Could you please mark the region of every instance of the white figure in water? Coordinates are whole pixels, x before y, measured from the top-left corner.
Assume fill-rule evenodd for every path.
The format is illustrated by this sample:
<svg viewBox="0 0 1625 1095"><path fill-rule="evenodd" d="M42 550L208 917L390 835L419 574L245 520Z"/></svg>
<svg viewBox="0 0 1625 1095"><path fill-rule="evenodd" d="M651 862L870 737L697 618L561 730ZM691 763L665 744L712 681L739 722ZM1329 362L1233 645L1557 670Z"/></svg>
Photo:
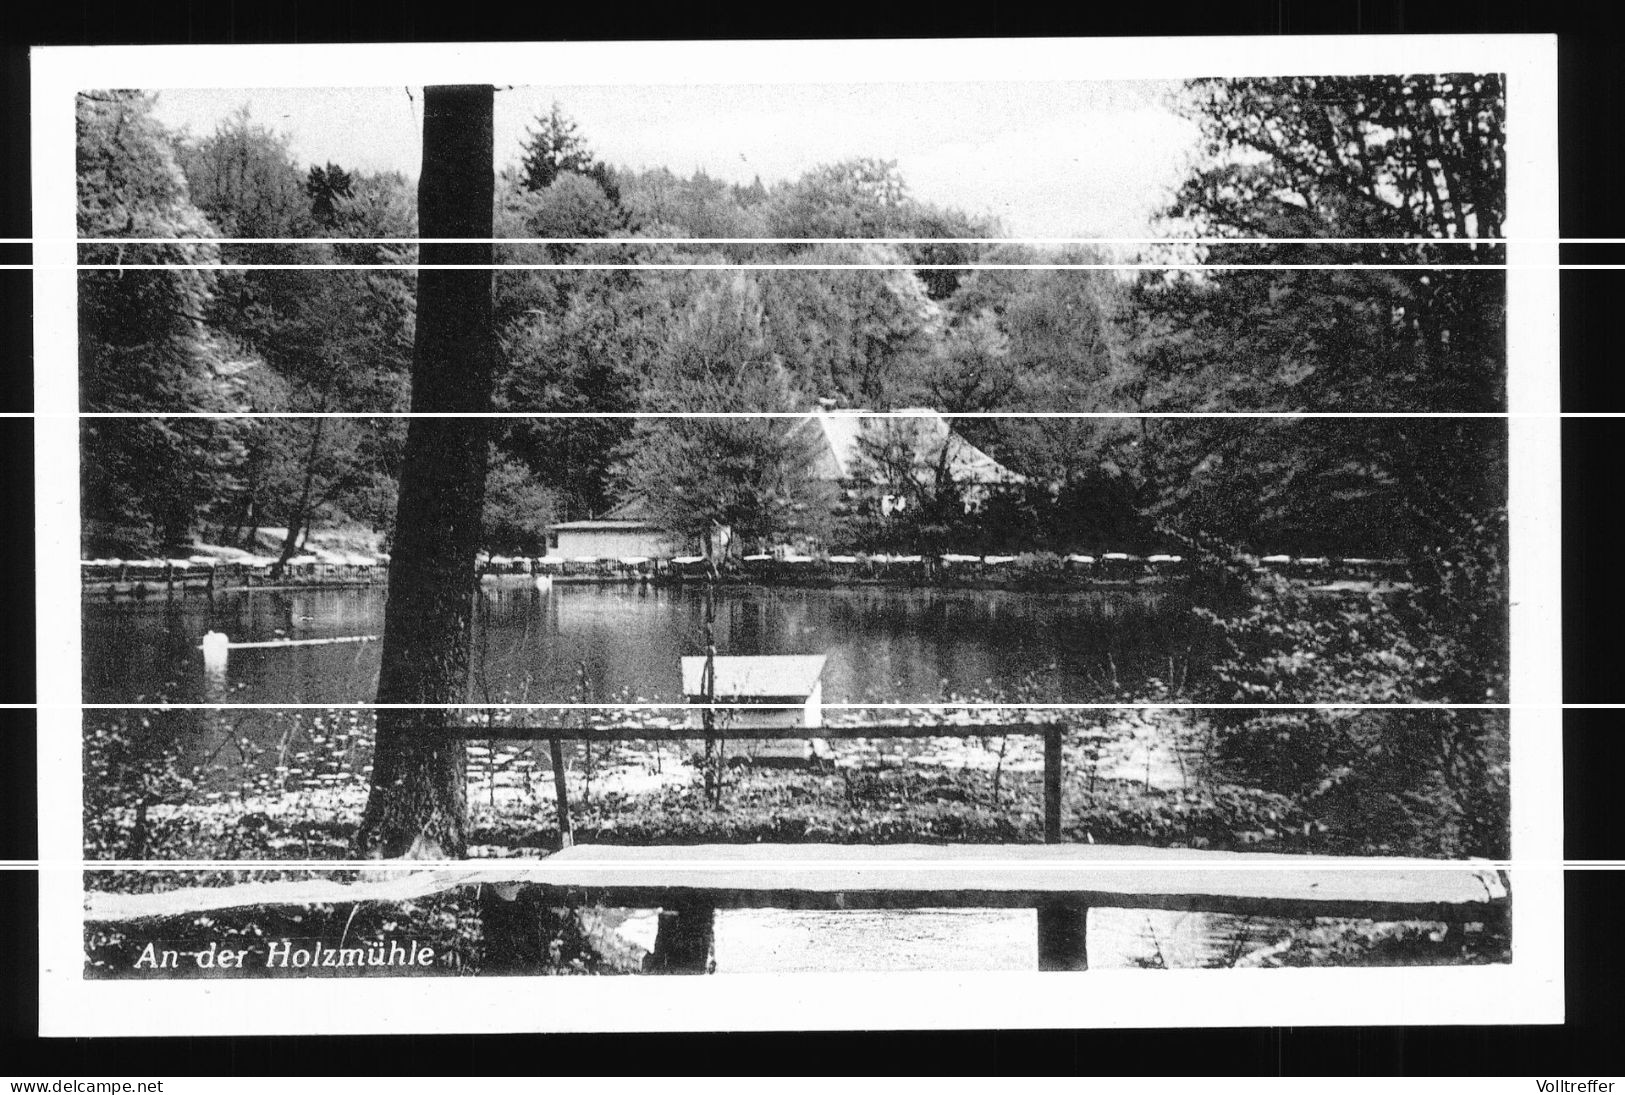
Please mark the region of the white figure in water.
<svg viewBox="0 0 1625 1095"><path fill-rule="evenodd" d="M225 633L209 631L204 634L201 644L204 664L204 689L206 698L210 703L225 699L228 691L227 676L229 641Z"/></svg>

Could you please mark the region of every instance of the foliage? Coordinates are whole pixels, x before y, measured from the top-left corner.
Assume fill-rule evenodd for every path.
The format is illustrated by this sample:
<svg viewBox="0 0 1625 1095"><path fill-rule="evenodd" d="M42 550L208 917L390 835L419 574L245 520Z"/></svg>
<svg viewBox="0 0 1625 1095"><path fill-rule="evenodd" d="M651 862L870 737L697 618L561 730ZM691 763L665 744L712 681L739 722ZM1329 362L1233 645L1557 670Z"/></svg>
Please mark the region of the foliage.
<svg viewBox="0 0 1625 1095"><path fill-rule="evenodd" d="M254 353L252 400L255 410L320 414L335 410L404 409L412 332L411 279L403 272L325 268L233 271L210 311L211 324ZM413 231L404 180L397 175L364 176L331 164L311 168L302 181L285 137L256 124L242 111L186 151L186 164L193 191L207 196L209 215L238 237L403 236ZM215 508L227 540L242 535L249 544L261 524L286 528L282 561L296 553L301 531L317 520L365 519L384 529L379 506L392 500L397 445L373 443L380 428L357 420L313 418L253 421L243 429L245 450L238 491ZM290 246L247 243L226 246L226 258L244 262L393 264L410 261L410 251L398 245L304 243Z"/></svg>
<svg viewBox="0 0 1625 1095"><path fill-rule="evenodd" d="M543 191L572 175L595 181L612 204L618 202L619 194L606 167L596 161L575 121L564 113L556 100L546 114L538 115L532 128L528 129L523 144L521 167L525 190Z"/></svg>
<svg viewBox="0 0 1625 1095"><path fill-rule="evenodd" d="M622 190L622 202L632 222L642 234L743 239L768 235L759 200L747 204L744 191L697 170L689 179L682 179L665 168L653 168L626 176Z"/></svg>
<svg viewBox="0 0 1625 1095"><path fill-rule="evenodd" d="M757 417L639 420L616 468L628 494L642 500L657 524L693 542L713 538L725 528L741 543L756 551L799 538L818 539L825 531L833 502L833 490L810 473L812 450L804 437L791 432L780 420ZM755 401L750 389L740 392L741 401Z"/></svg>
<svg viewBox="0 0 1625 1095"><path fill-rule="evenodd" d="M195 775L182 760L182 745L167 720L133 712L118 720L85 719L82 758L84 776L82 801L83 837L85 855L141 859L170 842L182 827L183 820L173 815L161 818L154 815L153 807L183 805L195 791Z"/></svg>
<svg viewBox="0 0 1625 1095"><path fill-rule="evenodd" d="M1369 235L1424 241L1334 251L1335 244L1279 244L1262 253L1272 260L1417 263L1416 271L1219 269L1130 280L1087 268L911 272L907 262L1091 263L1105 257L1090 249L945 241L997 235L997 223L918 200L893 162L855 159L819 166L794 181L738 186L704 175L603 167L558 103L535 122L520 163L502 172L495 210L498 236L593 238L628 234L840 240L832 244L514 245L500 249L504 261L565 263L566 269L503 271L496 285L503 362L496 400L504 412L807 411L818 401L883 409L922 405L957 413L1124 410L1496 409L1504 354L1499 249L1428 241L1496 236L1504 210L1499 79L1449 76L1197 81L1182 96L1207 145L1168 213L1173 224L1222 235L1322 238ZM1505 432L1495 421L1074 420L1018 417L957 420L964 437L1028 481L969 508L942 482L902 523L852 523L846 547L1003 551L1147 550L1171 535L1259 552L1436 557L1429 573L1447 575L1448 547L1497 522L1505 484ZM406 271L187 271L159 274L145 295L134 270L87 281L83 364L87 408L403 409L414 310ZM140 98L122 93L81 103L81 203L87 231L122 231L134 209L160 234L411 236L415 199L402 178L294 162L287 139L240 112L199 141L180 141L155 126ZM299 429L184 421L86 430L86 517L127 540L179 539L203 517L230 533L380 512L399 445L349 445L344 431ZM499 437L499 457L552 495L562 518L599 515L632 493L664 493L665 467L717 462L708 452L757 452L731 466L744 480L690 485L712 499L767 487L817 509L761 470L778 460L766 431L687 437L614 417L512 420ZM149 248L169 262L193 254L297 262L409 262L413 249L380 244L238 245ZM602 260L763 264L732 274L572 268ZM1261 253L1219 244L1196 256L1214 265ZM759 529L823 524L753 515L720 505ZM1424 270L1443 259L1486 266L1482 271ZM1472 637L1495 637L1488 616Z"/></svg>
<svg viewBox="0 0 1625 1095"><path fill-rule="evenodd" d="M193 203L173 150L173 138L151 116L153 97L137 92L82 92L77 98L77 224L80 237L175 239L182 242L83 246L83 261L116 266L183 264L191 268L172 270L96 269L79 274L80 402L85 411L183 410L215 412L235 409L239 399L237 347L207 326L206 315L218 285L210 266L220 261L215 229ZM199 510L230 485L238 432L233 422L217 419L90 420L80 430L86 470L82 506L91 533L97 524L134 543L179 541Z"/></svg>
<svg viewBox="0 0 1625 1095"><path fill-rule="evenodd" d="M1211 715L1218 734L1218 755L1239 777L1291 795L1327 815L1403 836L1403 842L1499 858L1508 854L1508 729L1504 712L1451 708L1319 708L1310 710L1220 710ZM1451 633L1451 620L1420 608L1412 594L1372 594L1364 599L1314 596L1281 582L1243 616L1224 619L1199 611L1217 631L1219 652L1196 698L1201 702L1256 704L1317 703L1332 697L1354 704L1419 704L1504 702L1505 676L1498 653L1505 643L1466 649Z"/></svg>
<svg viewBox="0 0 1625 1095"><path fill-rule="evenodd" d="M552 495L524 467L508 457L497 455L492 461L488 472L484 516L485 529L483 542L487 550L528 555L545 554L547 530L555 520Z"/></svg>
<svg viewBox="0 0 1625 1095"><path fill-rule="evenodd" d="M663 369L660 400L644 406L659 412L732 412L732 417L639 419L613 470L625 496L641 498L658 525L684 537L699 540L725 527L743 542L770 546L776 539L819 536L828 520L833 502L832 488L814 475L815 439L778 419L759 417L762 412L782 413L793 409L794 399L781 365L769 352L762 332L762 307L752 284L740 277L708 283L685 311L668 324L657 357Z"/></svg>
<svg viewBox="0 0 1625 1095"><path fill-rule="evenodd" d="M907 185L894 161L859 158L813 168L794 184L781 187L770 196L765 211L769 230L774 237L815 240L843 240L902 236L910 202Z"/></svg>
<svg viewBox="0 0 1625 1095"><path fill-rule="evenodd" d="M1505 253L1489 242L1499 238L1505 210L1504 93L1499 76L1431 76L1203 80L1191 83L1185 104L1207 139L1207 161L1181 188L1170 214L1202 234L1303 239L1371 238L1397 241L1357 248L1310 242L1273 246L1263 253L1238 245L1217 245L1206 256L1210 262L1417 264L1415 269L1227 270L1176 278L1148 276L1139 281L1140 335L1149 378L1147 410L1159 406L1211 409L1239 403L1307 409L1496 411L1505 406L1505 276L1493 266ZM1484 270L1427 269L1429 263L1485 264Z"/></svg>
<svg viewBox="0 0 1625 1095"><path fill-rule="evenodd" d="M1510 939L1504 929L1473 932L1473 926L1453 926L1440 923L1410 922L1395 924L1334 920L1317 920L1289 936L1280 947L1271 948L1257 964L1268 967L1351 966L1385 966L1476 965L1511 961Z"/></svg>
<svg viewBox="0 0 1625 1095"><path fill-rule="evenodd" d="M922 374L928 369L941 315L919 278L897 264L906 260L894 246L851 243L822 246L811 261L850 266L854 269L762 270L754 278L763 311L763 332L768 348L792 367L795 386L809 399L830 397L840 405L884 409L904 404L920 387ZM782 262L810 261L791 253Z"/></svg>
<svg viewBox="0 0 1625 1095"><path fill-rule="evenodd" d="M306 195L310 199L312 216L320 223L331 224L337 217L337 200L354 198L354 180L351 174L331 161L324 166L311 165L305 184Z"/></svg>
<svg viewBox="0 0 1625 1095"><path fill-rule="evenodd" d="M1358 237L1491 239L1500 235L1505 210L1504 89L1501 75L1441 74L1362 77L1312 77L1197 80L1189 85L1191 111L1201 124L1212 162L1185 184L1180 200L1187 213L1204 215L1210 223L1254 235L1267 211L1285 206L1332 212L1363 228Z"/></svg>

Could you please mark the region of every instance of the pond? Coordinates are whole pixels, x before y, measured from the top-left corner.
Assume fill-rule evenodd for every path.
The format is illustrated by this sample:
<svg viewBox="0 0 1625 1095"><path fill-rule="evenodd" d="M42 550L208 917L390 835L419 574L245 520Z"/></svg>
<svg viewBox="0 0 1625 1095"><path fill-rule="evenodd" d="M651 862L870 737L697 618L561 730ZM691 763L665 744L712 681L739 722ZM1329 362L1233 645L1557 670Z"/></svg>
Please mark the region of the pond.
<svg viewBox="0 0 1625 1095"><path fill-rule="evenodd" d="M969 698L989 701L1090 702L1114 698L1113 682L1131 688L1194 653L1188 601L1168 591L1029 592L872 587L833 589L725 587L715 591L712 631L720 654L827 654L822 691L825 703L927 703ZM206 631L225 632L233 642L380 635L387 593L375 588L243 591L208 598L86 603L83 609L83 681L85 702L359 703L374 699L381 648L377 642L231 651L224 676L206 679L199 645ZM679 658L705 652L707 596L697 587L558 584L545 593L530 586L482 589L478 598L469 702L682 703Z"/></svg>

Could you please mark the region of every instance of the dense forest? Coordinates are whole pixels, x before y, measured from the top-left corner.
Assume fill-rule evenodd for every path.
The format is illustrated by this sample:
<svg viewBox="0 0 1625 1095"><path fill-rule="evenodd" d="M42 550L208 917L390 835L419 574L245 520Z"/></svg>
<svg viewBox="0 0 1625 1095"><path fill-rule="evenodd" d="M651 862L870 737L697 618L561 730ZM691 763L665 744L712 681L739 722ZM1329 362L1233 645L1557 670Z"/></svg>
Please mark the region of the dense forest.
<svg viewBox="0 0 1625 1095"><path fill-rule="evenodd" d="M818 167L795 180L746 185L604 164L560 105L535 120L518 160L498 171L495 236L528 242L499 246L496 309L500 348L498 408L516 412L788 412L926 407L948 413L1497 411L1505 407L1504 282L1498 238L1505 207L1502 86L1495 76L1195 81L1177 99L1200 124L1206 147L1165 214L1168 235L1283 239L1282 244L1149 247L1142 255L1001 241L1000 224L915 198L894 163L858 158ZM83 245L80 298L80 383L84 411L405 411L413 329L415 186L405 177L296 161L288 138L242 111L200 136L166 131L145 92L82 93L77 104L80 236L160 241ZM982 418L956 419L956 430L1024 479L969 514L945 481L888 532L894 542L977 550L1132 550L1192 542L1240 550L1424 557L1497 526L1505 492L1505 426L1499 419ZM129 554L198 542L251 545L261 528L286 530L285 556L311 527L354 527L389 535L404 429L401 419L229 418L85 419L83 509L86 551ZM763 538L817 529L834 548L862 541L861 530L830 523L785 420L537 419L505 419L492 450L485 538L491 550L537 551L549 522L597 515L630 496L737 523L742 495ZM1196 269L1098 269L1127 260L1197 265ZM842 240L834 243L658 243L667 240ZM654 269L654 265L749 263L750 269ZM1316 240L1395 239L1351 248Z"/></svg>

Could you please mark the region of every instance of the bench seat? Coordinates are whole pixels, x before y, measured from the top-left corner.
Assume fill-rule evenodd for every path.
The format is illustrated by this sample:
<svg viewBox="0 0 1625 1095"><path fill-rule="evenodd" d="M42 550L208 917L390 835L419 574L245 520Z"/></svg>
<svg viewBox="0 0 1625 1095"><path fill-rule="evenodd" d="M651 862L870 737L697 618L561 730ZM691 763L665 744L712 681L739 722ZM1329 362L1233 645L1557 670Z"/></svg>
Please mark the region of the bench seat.
<svg viewBox="0 0 1625 1095"><path fill-rule="evenodd" d="M387 871L387 877L347 884L321 878L142 894L87 893L86 920L106 923L249 906L411 900L462 887L485 885L484 913L488 956L520 950L532 934L526 908L592 905L660 909L660 924L647 969L665 973L704 973L712 970L716 910L765 907L810 910L946 908L1036 908L1040 970L1086 970L1088 910L1093 907L1198 911L1295 918L1322 917L1486 923L1503 919L1510 901L1503 876L1488 864L1410 859L1329 857L1079 844L971 845L708 844L676 846L580 845L541 859L497 860L478 865Z"/></svg>
<svg viewBox="0 0 1625 1095"><path fill-rule="evenodd" d="M1270 915L1480 921L1498 914L1508 897L1502 877L1487 865L1418 859L1325 857L1080 844L964 845L713 844L677 846L579 845L547 857L398 872L373 881L344 883L319 878L140 894L88 893L86 919L106 923L249 906L410 900L466 885L505 884L540 888L562 903L637 907L705 903L717 908L777 907L803 909L950 907L1034 907L1059 901L1074 905Z"/></svg>
<svg viewBox="0 0 1625 1095"><path fill-rule="evenodd" d="M956 845L717 844L682 846L579 845L548 857L533 870L515 871L508 877L553 891L559 900L624 907L659 907L664 903L707 904L715 908L873 909L933 907L1031 908L1059 902L1083 906L1222 912L1291 917L1331 916L1389 920L1481 921L1496 913L1508 895L1499 873L1485 865L1415 859L1366 859L1079 844L1019 845Z"/></svg>

